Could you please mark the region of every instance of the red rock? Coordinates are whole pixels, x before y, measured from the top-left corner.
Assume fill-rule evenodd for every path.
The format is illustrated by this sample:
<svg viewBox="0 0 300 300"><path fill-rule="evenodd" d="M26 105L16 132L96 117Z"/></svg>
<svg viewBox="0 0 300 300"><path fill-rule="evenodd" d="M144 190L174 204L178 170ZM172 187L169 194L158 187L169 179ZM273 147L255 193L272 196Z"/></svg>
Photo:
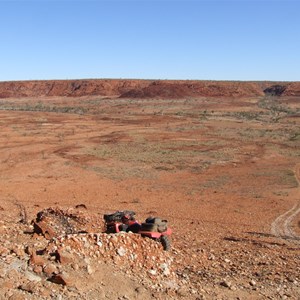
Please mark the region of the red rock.
<svg viewBox="0 0 300 300"><path fill-rule="evenodd" d="M12 252L16 254L17 256L22 258L23 257L25 253L23 249L22 248L14 247L12 250Z"/></svg>
<svg viewBox="0 0 300 300"><path fill-rule="evenodd" d="M2 247L0 249L0 256L4 256L8 255L10 251L9 250L9 249Z"/></svg>
<svg viewBox="0 0 300 300"><path fill-rule="evenodd" d="M40 292L40 296L48 298L50 298L51 292L50 290L46 289L41 289Z"/></svg>
<svg viewBox="0 0 300 300"><path fill-rule="evenodd" d="M34 232L38 234L43 234L46 239L51 239L56 236L55 232L54 231L49 224L50 222L45 221L47 220L41 220L43 221L35 222L34 223Z"/></svg>
<svg viewBox="0 0 300 300"><path fill-rule="evenodd" d="M40 256L33 252L30 258L30 264L40 266L44 266L46 262L47 261L43 258L45 257Z"/></svg>
<svg viewBox="0 0 300 300"><path fill-rule="evenodd" d="M67 274L63 272L64 273L58 274L53 276L50 281L52 281L54 283L63 285L70 286L74 285L74 280Z"/></svg>
<svg viewBox="0 0 300 300"><path fill-rule="evenodd" d="M23 284L19 287L20 289L30 293L34 293L36 287L36 283L34 282L28 282L30 283Z"/></svg>
<svg viewBox="0 0 300 300"><path fill-rule="evenodd" d="M45 274L49 276L57 272L57 267L53 264L49 264L45 266L43 270Z"/></svg>
<svg viewBox="0 0 300 300"><path fill-rule="evenodd" d="M38 274L41 274L43 270L42 266L40 265L36 265L35 267L34 265L33 271Z"/></svg>
<svg viewBox="0 0 300 300"><path fill-rule="evenodd" d="M58 261L62 264L66 264L73 263L74 261L74 256L63 249L60 249L56 251Z"/></svg>
<svg viewBox="0 0 300 300"><path fill-rule="evenodd" d="M263 90L274 86L277 82L249 82L225 81L165 80L156 81L152 80L138 80L107 79L87 80L66 80L14 81L0 82L0 98L19 97L61 96L83 96L94 95L109 96L122 95L122 97L139 98L157 98L155 97L179 98L201 96L260 96L264 95ZM282 95L300 95L299 82L291 82L285 83L279 82L285 89Z"/></svg>
<svg viewBox="0 0 300 300"><path fill-rule="evenodd" d="M12 289L14 287L14 283L13 280L7 280L6 282L5 280L1 286L1 289L5 288L10 289Z"/></svg>
<svg viewBox="0 0 300 300"><path fill-rule="evenodd" d="M14 293L7 299L12 300L25 300L28 298L24 295L19 293Z"/></svg>

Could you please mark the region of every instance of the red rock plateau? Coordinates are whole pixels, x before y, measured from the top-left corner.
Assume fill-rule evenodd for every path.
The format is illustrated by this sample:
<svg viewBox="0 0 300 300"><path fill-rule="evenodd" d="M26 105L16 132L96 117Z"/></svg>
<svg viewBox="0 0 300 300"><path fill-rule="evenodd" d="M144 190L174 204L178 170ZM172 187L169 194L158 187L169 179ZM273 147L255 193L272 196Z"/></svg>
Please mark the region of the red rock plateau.
<svg viewBox="0 0 300 300"><path fill-rule="evenodd" d="M170 98L203 97L232 97L263 96L265 92L285 96L300 96L300 82L246 82L238 81L234 82L230 81L197 81L191 80L187 81L179 80L121 80L104 79L100 80L65 80L0 82L0 98L21 97L58 96L70 96L74 97L89 96L98 96L132 98Z"/></svg>
<svg viewBox="0 0 300 300"><path fill-rule="evenodd" d="M167 81L159 80L104 80L95 80L0 82L0 217L0 299L221 299L300 299L300 82ZM173 230L171 251L164 251L160 243L133 233L104 234L103 215L118 210L134 210L140 222L151 216L157 216L167 220Z"/></svg>

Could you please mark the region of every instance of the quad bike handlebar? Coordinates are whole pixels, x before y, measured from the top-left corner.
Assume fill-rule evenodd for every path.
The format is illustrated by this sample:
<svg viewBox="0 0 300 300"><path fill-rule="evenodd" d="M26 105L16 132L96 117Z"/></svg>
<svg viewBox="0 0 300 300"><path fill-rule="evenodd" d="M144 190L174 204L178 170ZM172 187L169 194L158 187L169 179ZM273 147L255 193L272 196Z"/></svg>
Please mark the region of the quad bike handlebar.
<svg viewBox="0 0 300 300"><path fill-rule="evenodd" d="M122 220L127 219L132 220L130 219L134 219L135 213L134 211L124 210L126 211L118 211L112 214L104 214L104 219L106 223L111 222L122 222Z"/></svg>

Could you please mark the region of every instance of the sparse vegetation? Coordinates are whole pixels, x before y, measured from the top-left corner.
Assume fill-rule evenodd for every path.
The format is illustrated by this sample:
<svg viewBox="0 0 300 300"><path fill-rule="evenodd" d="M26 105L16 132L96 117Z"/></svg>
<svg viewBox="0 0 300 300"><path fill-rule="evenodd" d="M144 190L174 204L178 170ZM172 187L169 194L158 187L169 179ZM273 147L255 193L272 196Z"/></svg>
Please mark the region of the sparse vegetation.
<svg viewBox="0 0 300 300"><path fill-rule="evenodd" d="M104 99L96 97L89 100L79 98L41 99L2 100L0 106L18 111L1 111L1 186L2 236L7 252L2 258L4 267L12 259L17 260L23 257L28 272L44 272L45 267L33 268L32 261L33 255L24 251L37 243L36 236L21 233L30 225L19 223L24 219L14 207L12 195L26 206L28 217L32 217L38 206L61 205L69 209L80 203L85 203L85 212L96 212L96 220L101 220L101 215L112 210L133 209L145 219L151 213L168 219L174 231L174 252L170 252L176 269L176 275L186 288L187 282L192 282L191 291L204 286L208 297L219 298L214 292L220 281L221 296L228 284L222 278L234 278L233 287L245 291L239 298L248 298L255 289L257 297L265 296L278 297L277 290L273 293L278 282L295 298L292 288L299 294L299 289L292 280L298 276L299 239L293 237L293 229L299 237L295 227L298 207L298 190L300 146L299 129L299 117L289 115L299 107L299 101L282 98L272 109L258 107L259 98L244 99L232 98L164 99ZM69 270L77 279L83 269L86 280L93 278L97 283L104 281L84 265L73 268L73 259ZM88 246L84 261L94 256L97 263L104 244L98 238L91 243L97 252L92 252ZM31 296L23 282L14 286L16 297L20 294ZM110 249L117 258L114 262L116 269L122 264L124 257L119 260L118 248ZM13 238L17 243L21 238L27 241L20 248L8 243ZM51 259L51 263L59 266L59 271L65 271L65 264ZM38 248L37 258L44 256L45 245ZM2 279L3 286L10 294L11 284L6 285L5 275ZM51 287L51 280L45 285L42 276L39 288ZM60 288L60 293L73 293L73 289ZM141 263L143 269L149 260L147 256ZM144 298L136 290L131 298L137 297ZM100 229L96 226L91 228L93 235ZM181 295L168 290L172 298ZM229 297L234 296L234 289L229 289ZM72 236L69 250L75 245ZM202 296L191 293L187 298ZM259 283L248 283L254 277ZM65 247L66 240L64 235L61 240ZM83 108L85 116L78 116ZM87 240L81 233L78 237ZM280 105L290 110L285 111Z"/></svg>
<svg viewBox="0 0 300 300"><path fill-rule="evenodd" d="M205 150L204 145L197 141L193 142L172 141L164 143L155 142L139 143L134 142L128 143L120 143L112 145L103 145L86 150L86 153L100 158L107 159L116 160L138 164L144 164L152 167L153 168L157 168L161 165L167 165L168 170L174 168L181 169L189 169L194 164L201 164L202 158L203 160Z"/></svg>
<svg viewBox="0 0 300 300"><path fill-rule="evenodd" d="M263 98L258 102L258 107L265 109L268 111L271 117L271 121L273 122L277 122L282 118L291 115L296 114L299 112L299 108L293 108L283 103L282 102L281 98L277 97L268 96Z"/></svg>
<svg viewBox="0 0 300 300"><path fill-rule="evenodd" d="M4 104L0 105L0 110L9 111L27 111L44 112L65 113L76 114L80 114L80 115L88 113L88 111L86 108L82 107L61 106L46 105L39 103L37 104L31 104L19 105L21 104L10 105Z"/></svg>

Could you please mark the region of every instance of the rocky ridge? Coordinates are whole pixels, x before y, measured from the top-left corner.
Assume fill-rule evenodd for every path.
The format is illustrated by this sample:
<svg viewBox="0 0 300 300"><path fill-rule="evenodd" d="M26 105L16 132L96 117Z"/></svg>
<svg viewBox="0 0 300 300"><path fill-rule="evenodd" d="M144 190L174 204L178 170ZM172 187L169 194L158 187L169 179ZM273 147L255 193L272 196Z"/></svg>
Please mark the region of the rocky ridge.
<svg viewBox="0 0 300 300"><path fill-rule="evenodd" d="M65 220L80 220L77 224L92 224L95 219L91 214L55 208L50 208L39 213L37 219L33 221L33 225L27 225L19 223L10 228L2 221L1 228L0 265L1 274L0 279L1 292L0 296L4 299L61 299L87 299L98 299L99 295L105 293L105 297L109 299L128 299L112 285L105 288L115 276L122 278L123 283L128 285L128 281L137 283L135 293L147 299L147 293L142 291L148 289L155 293L167 290L174 294L180 286L180 282L172 267L173 259L171 254L163 250L160 243L133 233L106 234L99 231L94 233L90 232L81 233L81 228L73 226L73 232L66 233L71 224ZM99 281L99 277L105 277L105 279Z"/></svg>
<svg viewBox="0 0 300 300"><path fill-rule="evenodd" d="M264 81L260 82L250 81L208 81L186 80L157 80L93 79L87 79L85 80L51 80L29 81L22 81L0 82L0 98L35 97L51 97L55 96L66 97L99 96L112 98L116 97L129 98L164 98L168 99L177 98L218 97L244 97L263 96L280 90L279 96L300 96L300 82L272 82Z"/></svg>
<svg viewBox="0 0 300 300"><path fill-rule="evenodd" d="M174 245L171 251L164 251L160 243L133 233L103 234L103 222L100 216L87 211L70 208L64 209L55 207L42 210L31 223L2 219L0 223L0 299L97 299L102 298L113 299L233 299L237 294L246 299L253 292L258 297L270 299L297 299L300 279L297 273L299 260L297 247L264 241L259 244L251 244L247 239L228 237L223 243L225 248L219 247L217 252L215 242L202 239L200 248L189 255L189 245L174 237ZM186 239L196 242L194 232L186 232Z"/></svg>

